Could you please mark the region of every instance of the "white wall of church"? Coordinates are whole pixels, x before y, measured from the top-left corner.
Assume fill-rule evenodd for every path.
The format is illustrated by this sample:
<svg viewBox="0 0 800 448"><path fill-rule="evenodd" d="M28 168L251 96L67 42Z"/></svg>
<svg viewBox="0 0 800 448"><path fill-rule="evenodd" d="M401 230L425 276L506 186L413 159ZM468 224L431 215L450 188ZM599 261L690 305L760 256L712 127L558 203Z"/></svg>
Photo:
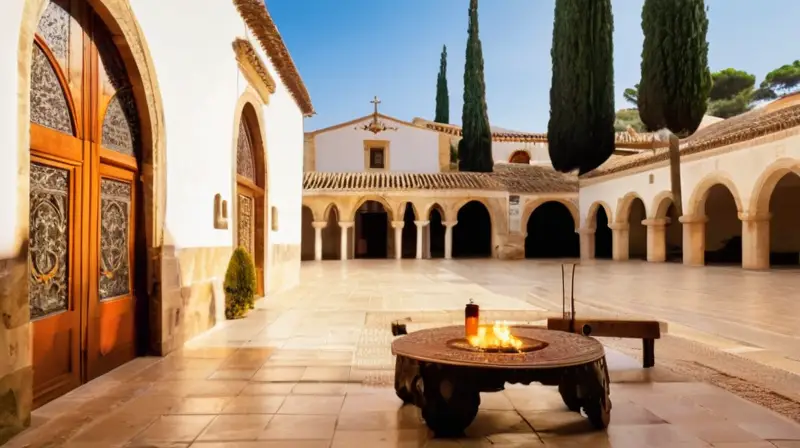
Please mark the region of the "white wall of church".
<svg viewBox="0 0 800 448"><path fill-rule="evenodd" d="M316 170L326 172L351 172L364 171L364 140L386 140L390 141L389 154L389 171L404 172L429 173L439 172L439 137L437 132L383 118L379 118L388 126L398 127L396 131L389 130L376 135L367 131L355 129L368 123L372 120L371 116L358 123L315 134L316 162Z"/></svg>
<svg viewBox="0 0 800 448"><path fill-rule="evenodd" d="M23 0L7 0L0 3L0 75L0 161L0 189L3 199L0 203L0 261L17 254L17 235L19 196L27 196L28 186L24 186L25 194L18 195L18 173L21 169L18 157L18 139L20 127L28 128L27 118L20 117L19 113L18 85L18 56L20 29L24 4Z"/></svg>
<svg viewBox="0 0 800 448"><path fill-rule="evenodd" d="M165 225L165 244L179 247L199 247L230 246L232 239L231 230L215 230L209 217L214 195L219 193L231 204L231 183L234 160L231 156L234 127L234 111L243 82L240 76L231 44L235 37L245 35L244 23L231 2L210 2L199 8L189 0L164 2L159 0L137 0L131 6L147 39L155 66L163 102L167 143L166 157L168 186Z"/></svg>

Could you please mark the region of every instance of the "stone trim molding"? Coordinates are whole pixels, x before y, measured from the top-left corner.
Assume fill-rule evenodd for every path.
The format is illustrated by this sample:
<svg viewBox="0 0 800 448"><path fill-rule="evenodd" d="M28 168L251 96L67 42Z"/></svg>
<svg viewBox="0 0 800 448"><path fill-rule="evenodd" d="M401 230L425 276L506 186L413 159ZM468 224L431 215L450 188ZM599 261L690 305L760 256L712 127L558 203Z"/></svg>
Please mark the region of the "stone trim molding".
<svg viewBox="0 0 800 448"><path fill-rule="evenodd" d="M264 104L269 104L270 95L275 93L276 89L276 84L264 63L251 44L248 40L241 38L236 38L232 44L240 70L247 81L251 84L258 94Z"/></svg>

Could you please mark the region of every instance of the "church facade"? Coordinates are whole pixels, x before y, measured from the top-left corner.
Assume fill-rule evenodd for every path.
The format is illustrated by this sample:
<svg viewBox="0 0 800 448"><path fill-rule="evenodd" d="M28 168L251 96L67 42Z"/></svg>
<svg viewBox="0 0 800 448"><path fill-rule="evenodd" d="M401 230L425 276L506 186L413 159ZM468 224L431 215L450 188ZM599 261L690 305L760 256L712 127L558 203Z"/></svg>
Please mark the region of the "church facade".
<svg viewBox="0 0 800 448"><path fill-rule="evenodd" d="M5 354L0 359L0 442L29 422L30 410L144 353L166 354L225 318L222 282L233 247L244 246L256 261L259 291L265 294L293 287L299 281L304 117L314 113L308 92L262 0L209 1L200 8L190 0L9 0L0 6L0 166L0 306L3 318L0 339Z"/></svg>

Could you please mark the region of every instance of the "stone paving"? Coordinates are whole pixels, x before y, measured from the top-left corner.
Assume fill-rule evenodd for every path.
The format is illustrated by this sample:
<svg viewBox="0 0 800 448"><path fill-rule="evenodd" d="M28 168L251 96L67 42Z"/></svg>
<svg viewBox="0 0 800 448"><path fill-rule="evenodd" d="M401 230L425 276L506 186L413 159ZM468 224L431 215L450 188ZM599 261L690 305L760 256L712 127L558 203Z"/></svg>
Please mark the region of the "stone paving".
<svg viewBox="0 0 800 448"><path fill-rule="evenodd" d="M483 394L479 415L462 440L432 439L415 407L402 405L390 386L393 370L389 322L408 317L409 330L460 322L469 297L481 305L484 319L540 323L554 303L561 303L558 263L412 260L303 263L301 287L260 302L248 318L224 323L166 358L140 358L35 411L31 429L9 442L8 447L246 447L530 447L763 447L800 448L800 425L711 385L691 381L658 365L645 371L637 361L615 350L607 349L612 385L612 422L607 431L593 431L582 416L567 411L556 389L542 386L514 386L495 394ZM709 270L709 284L700 279L701 271L663 264L649 272L645 265L622 263L579 267L578 296L592 292L598 306L625 306L624 293L631 298L632 312L648 314L664 308L680 319L674 309L710 314L715 303L730 302L717 316L720 333L725 333L724 319L737 317L737 325L757 327L770 315L797 320L797 309L783 308L785 297L772 303L749 294L754 283L784 288L794 280L769 273L763 281L738 273L721 275ZM763 327L776 334L776 349L792 335L780 333L782 324ZM672 299L662 289L682 289L681 297ZM744 301L762 303L757 313L755 303L737 304L737 292ZM707 318L683 317L686 326ZM725 284L722 299L712 293Z"/></svg>

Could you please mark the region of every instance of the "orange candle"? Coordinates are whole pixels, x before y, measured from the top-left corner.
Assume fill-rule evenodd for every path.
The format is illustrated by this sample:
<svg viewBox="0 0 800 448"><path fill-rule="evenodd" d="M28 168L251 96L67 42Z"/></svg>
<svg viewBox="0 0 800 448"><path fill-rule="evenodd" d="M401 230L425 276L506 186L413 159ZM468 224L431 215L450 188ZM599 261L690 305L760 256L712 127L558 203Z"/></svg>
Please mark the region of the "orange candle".
<svg viewBox="0 0 800 448"><path fill-rule="evenodd" d="M466 305L465 312L465 334L468 339L471 336L477 336L478 332L479 324L479 306L475 304L470 299L470 303Z"/></svg>

